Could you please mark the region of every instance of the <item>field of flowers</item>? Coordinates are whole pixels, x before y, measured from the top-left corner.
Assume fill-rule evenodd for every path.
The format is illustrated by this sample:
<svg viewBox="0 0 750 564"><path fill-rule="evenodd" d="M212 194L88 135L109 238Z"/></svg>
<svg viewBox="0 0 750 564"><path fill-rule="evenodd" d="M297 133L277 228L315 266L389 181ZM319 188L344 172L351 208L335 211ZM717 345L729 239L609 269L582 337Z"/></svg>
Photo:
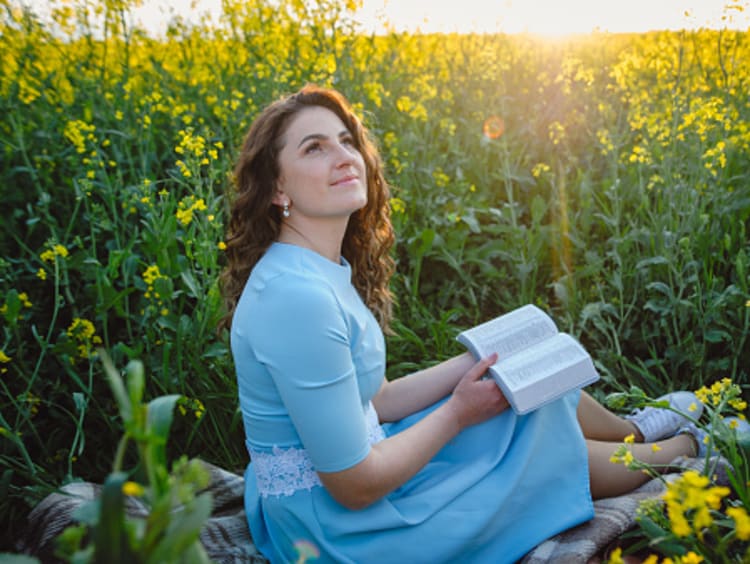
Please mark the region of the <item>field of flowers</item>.
<svg viewBox="0 0 750 564"><path fill-rule="evenodd" d="M392 186L392 218L397 231L395 293L398 301L395 334L388 339L390 379L461 351L454 336L463 328L525 303L537 303L588 347L603 377L597 396L638 387L653 397L672 389L696 389L729 379L747 399L750 369L750 33L724 29L627 35L598 34L553 41L527 36L486 35L360 34L353 18L356 0L225 0L222 19L192 25L175 18L164 38L156 39L129 24L128 10L137 0L53 0L50 18L40 18L16 0L0 0L0 180L5 208L0 221L0 513L3 549L10 547L32 503L64 482L79 479L102 480L109 473L123 427L97 351L105 350L119 368L136 359L144 365L146 398L178 394L168 455L194 455L236 471L246 462L227 335L215 333L223 309L217 285L233 159L257 109L309 82L338 88L350 99L379 142ZM135 453L119 453L132 463Z"/></svg>

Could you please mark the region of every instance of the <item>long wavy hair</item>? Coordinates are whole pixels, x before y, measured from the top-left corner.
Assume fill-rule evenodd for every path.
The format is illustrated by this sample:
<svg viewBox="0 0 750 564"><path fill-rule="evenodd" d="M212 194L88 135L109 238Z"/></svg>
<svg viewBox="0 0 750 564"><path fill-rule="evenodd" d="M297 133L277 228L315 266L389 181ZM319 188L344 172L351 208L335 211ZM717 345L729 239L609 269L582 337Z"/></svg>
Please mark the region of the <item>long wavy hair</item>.
<svg viewBox="0 0 750 564"><path fill-rule="evenodd" d="M352 136L356 147L362 155L366 166L368 202L366 206L352 214L349 220L342 247L342 254L351 265L353 284L384 330L388 333L392 312L392 296L389 290L389 281L395 267L389 253L394 241L393 229L390 220L389 188L384 178L381 158L367 130L353 112L347 99L337 91L308 85L296 93L272 103L255 119L247 134L234 170L234 191L226 237L227 265L221 275L220 282L227 312L219 324L219 329L230 328L232 316L240 296L252 270L271 244L278 239L282 220L280 208L272 203L280 173L279 156L282 146L282 138L293 117L303 109L316 106L324 107L338 116Z"/></svg>

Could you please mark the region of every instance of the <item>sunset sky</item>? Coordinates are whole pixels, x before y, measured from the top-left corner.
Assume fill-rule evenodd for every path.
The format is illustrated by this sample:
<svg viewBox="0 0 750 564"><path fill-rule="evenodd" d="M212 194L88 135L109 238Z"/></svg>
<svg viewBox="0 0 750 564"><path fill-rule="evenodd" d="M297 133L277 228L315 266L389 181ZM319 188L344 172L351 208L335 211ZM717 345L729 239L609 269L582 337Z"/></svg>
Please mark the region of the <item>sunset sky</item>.
<svg viewBox="0 0 750 564"><path fill-rule="evenodd" d="M396 30L452 32L491 32L552 34L585 33L593 31L616 32L639 32L658 29L710 28L727 27L750 30L750 7L743 12L735 9L726 10L725 6L739 2L731 0L430 0L364 0L364 5L356 17L365 31L383 31L383 21L387 20ZM198 15L208 13L215 19L221 11L221 0L143 0L143 5L134 12L135 19L152 32L162 30L172 13L197 21ZM33 6L45 6L47 0L25 0ZM747 7L750 2L742 0L738 4Z"/></svg>

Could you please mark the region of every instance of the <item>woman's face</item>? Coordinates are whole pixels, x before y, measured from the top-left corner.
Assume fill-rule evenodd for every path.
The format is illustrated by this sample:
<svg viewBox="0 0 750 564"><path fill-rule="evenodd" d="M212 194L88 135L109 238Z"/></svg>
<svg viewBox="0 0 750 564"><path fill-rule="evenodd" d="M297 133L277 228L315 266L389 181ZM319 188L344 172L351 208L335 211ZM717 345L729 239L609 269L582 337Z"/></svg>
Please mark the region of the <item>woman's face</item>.
<svg viewBox="0 0 750 564"><path fill-rule="evenodd" d="M365 206L367 202L367 185L366 170L363 157L355 147L353 137L339 117L331 111L323 107L313 106L302 110L293 117L282 139L282 148L279 154L280 174L273 203L280 206L288 204L294 221L320 219L347 218L355 211Z"/></svg>

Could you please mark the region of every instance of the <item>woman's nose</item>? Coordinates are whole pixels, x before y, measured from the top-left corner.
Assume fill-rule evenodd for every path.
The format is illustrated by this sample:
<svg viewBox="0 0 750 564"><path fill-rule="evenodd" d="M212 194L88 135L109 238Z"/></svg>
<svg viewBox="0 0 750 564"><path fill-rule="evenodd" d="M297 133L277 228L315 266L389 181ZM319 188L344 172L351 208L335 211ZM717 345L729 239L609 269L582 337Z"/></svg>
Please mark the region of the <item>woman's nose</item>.
<svg viewBox="0 0 750 564"><path fill-rule="evenodd" d="M348 165L356 161L356 153L352 146L347 144L339 143L336 146L336 157L338 166Z"/></svg>

